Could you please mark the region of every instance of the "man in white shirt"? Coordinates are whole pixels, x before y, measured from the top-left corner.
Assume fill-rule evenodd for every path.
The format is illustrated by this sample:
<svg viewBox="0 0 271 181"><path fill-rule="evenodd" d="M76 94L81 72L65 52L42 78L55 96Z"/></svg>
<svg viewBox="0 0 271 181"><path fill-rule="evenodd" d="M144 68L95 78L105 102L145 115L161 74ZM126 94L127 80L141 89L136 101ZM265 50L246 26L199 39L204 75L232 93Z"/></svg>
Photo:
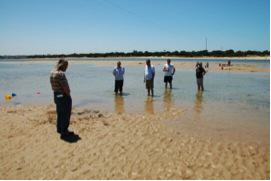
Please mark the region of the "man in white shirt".
<svg viewBox="0 0 271 181"><path fill-rule="evenodd" d="M125 68L121 67L121 62L119 62L121 61L117 62L117 67L113 70L113 74L115 78L115 87L114 91L116 95L117 95L119 91L121 96L122 94L122 93L124 78Z"/></svg>
<svg viewBox="0 0 271 181"><path fill-rule="evenodd" d="M151 93L151 95L154 96L154 90L153 92L154 82L153 84L155 75L155 69L153 65L151 65L151 61L149 60L150 59L146 60L145 72L144 77L144 81L146 84L146 88L148 92L148 96L150 96L150 91Z"/></svg>
<svg viewBox="0 0 271 181"><path fill-rule="evenodd" d="M169 58L167 61L167 64L165 64L163 70L165 74L164 75L164 80L166 90L167 88L168 82L170 85L170 89L172 89L172 84L173 76L175 72L175 68L173 64L171 64L171 60Z"/></svg>

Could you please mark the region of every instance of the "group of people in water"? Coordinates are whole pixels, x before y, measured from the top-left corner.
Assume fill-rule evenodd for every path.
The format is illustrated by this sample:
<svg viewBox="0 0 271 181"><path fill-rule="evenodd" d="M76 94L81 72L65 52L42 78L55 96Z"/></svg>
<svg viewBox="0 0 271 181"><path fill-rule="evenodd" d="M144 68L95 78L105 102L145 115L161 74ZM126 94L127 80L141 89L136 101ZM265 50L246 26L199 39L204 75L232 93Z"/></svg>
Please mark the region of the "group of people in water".
<svg viewBox="0 0 271 181"><path fill-rule="evenodd" d="M154 96L154 89L155 68L152 64L149 58L147 61L146 59L146 64L144 74L144 81L146 85L148 96ZM113 70L113 74L115 78L115 87L114 91L116 95L118 95L116 94L122 95L123 91L123 84L124 80L125 68L121 66L121 62L119 60L117 63L117 67ZM165 87L167 90L169 84L171 90L172 88L173 75L174 75L176 70L170 59L167 59L167 63L163 66L164 78ZM203 80L204 75L206 74L206 70L203 67L202 63L197 62L196 67L196 74L198 91L204 91ZM205 68L209 68L209 63L205 64Z"/></svg>
<svg viewBox="0 0 271 181"><path fill-rule="evenodd" d="M72 107L72 98L71 98L69 85L65 75L65 71L67 70L68 66L68 61L64 59L60 59L57 64L55 68L50 75L50 81L51 85L54 95L54 101L56 105L57 120L56 127L61 139L66 139L70 136L74 136L74 133L68 130L70 119ZM149 58L146 62L144 74L144 80L147 91L148 96L154 96L154 89L155 67L151 63ZM125 68L121 66L121 61L117 61L117 67L113 71L113 75L115 78L115 84L114 91L116 95L123 95L123 86L124 80ZM176 70L170 59L169 58L163 68L164 76L165 89L167 89L169 83L169 88L172 89L172 83L174 74ZM196 67L196 75L198 91L204 91L203 80L204 75L206 74L206 70L203 68L202 63L197 62Z"/></svg>
<svg viewBox="0 0 271 181"><path fill-rule="evenodd" d="M148 96L154 96L154 84L155 72L155 68L152 64L151 66L151 62L148 58L148 60L146 60L146 64L144 74L144 81L146 85L147 93L148 91ZM117 62L117 67L113 70L113 74L115 78L115 87L114 91L116 95L118 94L122 95L123 85L124 80L125 68L121 66L121 61ZM175 72L175 68L174 65L171 64L171 60L169 59L168 58L167 63L164 67L163 70L165 73L164 79L165 87L166 89L169 83L170 86L170 89L172 89L172 84L173 76Z"/></svg>

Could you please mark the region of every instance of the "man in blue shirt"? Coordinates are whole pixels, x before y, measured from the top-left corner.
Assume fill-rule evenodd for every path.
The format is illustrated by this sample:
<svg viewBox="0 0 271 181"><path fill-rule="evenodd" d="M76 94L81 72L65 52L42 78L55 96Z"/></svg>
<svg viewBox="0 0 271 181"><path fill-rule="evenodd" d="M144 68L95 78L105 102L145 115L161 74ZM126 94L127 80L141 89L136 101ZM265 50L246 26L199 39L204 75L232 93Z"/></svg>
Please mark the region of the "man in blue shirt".
<svg viewBox="0 0 271 181"><path fill-rule="evenodd" d="M119 62L121 61L117 62L117 67L113 70L113 74L115 78L115 87L114 91L117 96L118 92L119 92L121 96L122 94L123 86L124 78L125 68L121 67L121 62Z"/></svg>
<svg viewBox="0 0 271 181"><path fill-rule="evenodd" d="M150 59L146 60L145 72L144 81L146 84L146 88L148 92L148 96L150 96L150 91L151 93L151 95L154 96L154 92L153 89L154 85L155 69L153 65L151 65L151 61L149 60Z"/></svg>

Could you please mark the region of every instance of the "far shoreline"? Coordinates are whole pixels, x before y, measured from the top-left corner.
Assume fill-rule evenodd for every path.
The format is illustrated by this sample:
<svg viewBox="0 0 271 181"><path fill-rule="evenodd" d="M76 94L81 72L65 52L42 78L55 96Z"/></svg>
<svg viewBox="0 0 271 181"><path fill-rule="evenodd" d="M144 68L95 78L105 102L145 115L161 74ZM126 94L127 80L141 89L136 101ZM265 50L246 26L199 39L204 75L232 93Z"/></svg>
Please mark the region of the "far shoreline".
<svg viewBox="0 0 271 181"><path fill-rule="evenodd" d="M144 65L146 59L151 59L154 66L160 66L164 64L167 59L171 59L177 69L190 70L194 70L196 62L209 62L210 66L208 69L209 72L221 72L225 71L238 72L270 72L269 66L261 67L258 63L270 64L270 59L265 58L261 57L254 57L256 56L244 59L244 57L225 57L221 58L211 57L184 58L176 57L112 57L100 58L80 57L82 58L74 57L64 57L72 64L92 64L98 66L109 66L114 67L117 61L122 61L124 66L139 66ZM23 59L15 59L5 60L1 62L14 63L18 63L41 64L46 63L50 64L54 64L61 58L27 58ZM232 65L229 67L227 66L221 69L221 64L227 64L229 60L232 61Z"/></svg>
<svg viewBox="0 0 271 181"><path fill-rule="evenodd" d="M100 60L109 59L121 59L119 60L128 59L171 59L175 60L179 59L196 60L263 60L270 61L270 56L256 56L236 57L212 57L208 56L194 57L189 57L169 56L122 56L114 56L110 57L63 57L66 59L76 59L79 61L81 60L79 59L88 60L97 60L102 59ZM7 60L23 60L27 59L30 61L42 61L46 60L46 61L50 60L54 61L52 60L60 59L60 57L48 58L27 58L21 57L23 58L0 58L0 61Z"/></svg>

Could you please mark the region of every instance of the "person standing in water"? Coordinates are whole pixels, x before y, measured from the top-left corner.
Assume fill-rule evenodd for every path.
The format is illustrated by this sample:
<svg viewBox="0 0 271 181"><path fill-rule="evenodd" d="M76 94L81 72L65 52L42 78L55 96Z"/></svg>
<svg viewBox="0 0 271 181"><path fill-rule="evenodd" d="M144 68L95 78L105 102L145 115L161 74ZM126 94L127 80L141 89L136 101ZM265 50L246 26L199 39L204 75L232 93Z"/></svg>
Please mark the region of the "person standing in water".
<svg viewBox="0 0 271 181"><path fill-rule="evenodd" d="M175 68L174 65L171 64L171 60L169 58L167 61L167 64L164 65L163 71L165 72L164 77L165 88L167 89L167 86L169 82L170 88L171 90L172 88L172 84L173 76L175 72Z"/></svg>
<svg viewBox="0 0 271 181"><path fill-rule="evenodd" d="M205 69L203 68L202 63L198 63L196 67L196 73L197 83L198 91L204 91L203 80L203 78L206 73Z"/></svg>
<svg viewBox="0 0 271 181"><path fill-rule="evenodd" d="M72 131L71 133L68 129L70 123L70 119L72 107L72 98L71 98L69 85L65 75L65 71L67 70L68 66L68 61L63 59L60 59L57 64L55 69L51 72L50 77L50 81L52 89L54 93L54 101L56 105L57 121L56 128L57 126L57 132L62 135L61 136L61 140L62 139L74 133Z"/></svg>
<svg viewBox="0 0 271 181"><path fill-rule="evenodd" d="M209 62L207 62L205 66L205 68L207 68L208 70L209 66Z"/></svg>
<svg viewBox="0 0 271 181"><path fill-rule="evenodd" d="M148 60L146 60L145 72L144 77L144 81L146 84L146 88L148 92L148 96L150 96L150 92L151 92L151 96L154 96L154 90L153 92L154 85L155 69L155 68L152 64L151 66L151 62L148 58Z"/></svg>
<svg viewBox="0 0 271 181"><path fill-rule="evenodd" d="M123 85L124 80L125 68L121 67L121 62L119 62L121 61L117 62L117 67L113 70L113 74L115 78L115 87L114 91L116 95L117 95L119 91L120 95L122 95Z"/></svg>

